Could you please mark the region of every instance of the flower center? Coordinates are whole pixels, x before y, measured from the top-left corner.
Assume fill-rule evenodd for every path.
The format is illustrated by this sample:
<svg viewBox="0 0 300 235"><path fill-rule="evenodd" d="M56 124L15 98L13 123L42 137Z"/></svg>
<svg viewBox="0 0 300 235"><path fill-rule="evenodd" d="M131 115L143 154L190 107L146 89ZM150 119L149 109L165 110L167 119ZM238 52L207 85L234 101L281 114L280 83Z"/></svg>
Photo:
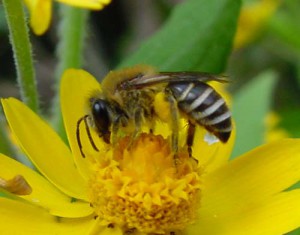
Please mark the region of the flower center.
<svg viewBox="0 0 300 235"><path fill-rule="evenodd" d="M104 224L114 224L119 226L126 230L134 231L135 230L145 233L165 233L183 229L194 221L196 216L196 210L200 197L200 173L195 160L189 157L186 150L179 151L178 156L178 161L175 167L173 154L171 153L169 142L161 136L142 133L133 144L128 137L122 138L114 149L109 151L94 163L94 175L90 178L89 193L90 201L95 210L95 212Z"/></svg>

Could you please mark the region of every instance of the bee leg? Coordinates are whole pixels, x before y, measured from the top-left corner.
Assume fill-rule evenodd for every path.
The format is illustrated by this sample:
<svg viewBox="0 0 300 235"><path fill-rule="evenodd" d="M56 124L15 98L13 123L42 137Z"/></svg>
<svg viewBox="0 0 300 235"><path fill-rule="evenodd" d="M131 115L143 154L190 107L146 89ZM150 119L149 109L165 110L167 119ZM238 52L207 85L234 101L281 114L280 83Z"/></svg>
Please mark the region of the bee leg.
<svg viewBox="0 0 300 235"><path fill-rule="evenodd" d="M187 146L188 153L190 158L194 158L192 159L196 161L197 164L198 162L198 160L197 159L193 157L192 151L192 147L194 142L195 133L196 129L196 125L189 121L188 122L188 126L186 142Z"/></svg>
<svg viewBox="0 0 300 235"><path fill-rule="evenodd" d="M179 116L178 112L177 103L173 95L169 92L167 92L169 90L166 90L167 96L167 99L170 105L171 117L172 120L171 121L172 134L171 139L172 150L174 154L174 157L175 167L178 163L178 135L179 129L178 124Z"/></svg>
<svg viewBox="0 0 300 235"><path fill-rule="evenodd" d="M82 145L80 135L80 128L79 130L81 122L84 120L85 116L81 118L77 121L76 134L76 138L79 149L82 157L85 158L85 155L82 149Z"/></svg>
<svg viewBox="0 0 300 235"><path fill-rule="evenodd" d="M111 142L113 146L115 146L117 142L118 138L118 132L120 128L121 127L125 127L127 126L129 121L127 115L123 115L124 114L120 115L114 115L117 116L112 122L111 125L111 134L110 132Z"/></svg>
<svg viewBox="0 0 300 235"><path fill-rule="evenodd" d="M154 133L155 122L154 119L155 121L154 116L154 110L153 108L150 112L149 121L150 119L150 124L149 133L152 134Z"/></svg>
<svg viewBox="0 0 300 235"><path fill-rule="evenodd" d="M134 130L131 136L130 143L129 141L129 146L127 147L131 147L135 140L136 140L141 129L143 113L143 109L140 107L138 107L135 112L134 117Z"/></svg>
<svg viewBox="0 0 300 235"><path fill-rule="evenodd" d="M117 141L117 134L119 127L119 122L117 118L115 121L113 121L111 125L112 125L111 132L111 141L113 146L115 146L115 145Z"/></svg>
<svg viewBox="0 0 300 235"><path fill-rule="evenodd" d="M136 140L141 129L143 110L141 107L137 107L134 112L133 122L134 128L134 129L130 135L130 139L128 144L127 146L128 150L133 144L135 140ZM114 142L114 135L115 137L120 125L121 126L125 127L127 126L129 122L129 118L126 116L121 116L116 123L113 122L112 128L113 136L112 134L113 144Z"/></svg>
<svg viewBox="0 0 300 235"><path fill-rule="evenodd" d="M80 151L81 154L84 159L85 157L85 155L82 149L82 145L80 137L80 125L82 121L84 121L86 132L90 142L94 150L98 152L99 151L95 144L91 135L90 128L89 130L89 125L87 119L91 117L88 115L86 115L82 117L77 121L76 132L76 137L77 141Z"/></svg>
<svg viewBox="0 0 300 235"><path fill-rule="evenodd" d="M188 150L189 156L190 157L192 157L192 148L194 140L195 132L195 125L189 121L188 122L188 126L187 137L186 142Z"/></svg>

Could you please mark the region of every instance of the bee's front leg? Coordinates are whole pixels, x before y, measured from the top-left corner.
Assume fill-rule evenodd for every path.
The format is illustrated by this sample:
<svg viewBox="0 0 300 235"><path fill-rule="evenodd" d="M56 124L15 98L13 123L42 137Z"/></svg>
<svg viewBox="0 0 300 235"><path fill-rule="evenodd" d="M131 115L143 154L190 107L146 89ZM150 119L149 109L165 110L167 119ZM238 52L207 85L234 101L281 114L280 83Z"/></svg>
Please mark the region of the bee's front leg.
<svg viewBox="0 0 300 235"><path fill-rule="evenodd" d="M115 146L118 140L118 138L120 135L119 130L128 126L129 120L129 119L126 113L120 110L114 110L114 114L111 116L114 117L111 123L111 132L110 137L112 145Z"/></svg>
<svg viewBox="0 0 300 235"><path fill-rule="evenodd" d="M137 138L141 130L143 116L144 114L142 107L137 106L134 112L134 129L131 135L130 141L128 145L128 147L129 149Z"/></svg>
<svg viewBox="0 0 300 235"><path fill-rule="evenodd" d="M119 118L118 118L114 120L111 125L111 142L114 147L117 142L117 135L119 128Z"/></svg>

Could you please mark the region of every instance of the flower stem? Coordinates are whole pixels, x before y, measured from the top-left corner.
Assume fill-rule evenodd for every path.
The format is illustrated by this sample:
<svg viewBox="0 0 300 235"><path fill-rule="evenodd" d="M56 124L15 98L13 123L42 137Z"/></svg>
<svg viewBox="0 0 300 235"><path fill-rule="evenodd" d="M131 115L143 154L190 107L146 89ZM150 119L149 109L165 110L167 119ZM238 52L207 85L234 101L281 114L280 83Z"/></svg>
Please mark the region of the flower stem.
<svg viewBox="0 0 300 235"><path fill-rule="evenodd" d="M14 56L17 73L17 80L20 88L21 98L33 111L38 112L38 96L36 86L35 73L33 65L32 52L31 44L29 39L29 35L24 12L22 2L21 0L3 0L3 4L9 29L10 37L10 43L11 41Z"/></svg>
<svg viewBox="0 0 300 235"><path fill-rule="evenodd" d="M8 156L14 156L14 152L10 143L9 139L7 135L6 126L7 126L5 121L4 120L4 116L2 112L2 110L0 110L0 144L0 153L2 153Z"/></svg>
<svg viewBox="0 0 300 235"><path fill-rule="evenodd" d="M85 28L88 18L88 13L89 11L60 4L60 14L62 18L59 27L58 31L59 43L57 49L58 64L55 75L56 79L56 85L57 91L59 86L61 77L64 71L69 68L81 68L83 59L82 53L83 49L85 36L86 32ZM59 91L53 101L52 107L53 119L53 124L58 133L65 139L65 135L59 102Z"/></svg>

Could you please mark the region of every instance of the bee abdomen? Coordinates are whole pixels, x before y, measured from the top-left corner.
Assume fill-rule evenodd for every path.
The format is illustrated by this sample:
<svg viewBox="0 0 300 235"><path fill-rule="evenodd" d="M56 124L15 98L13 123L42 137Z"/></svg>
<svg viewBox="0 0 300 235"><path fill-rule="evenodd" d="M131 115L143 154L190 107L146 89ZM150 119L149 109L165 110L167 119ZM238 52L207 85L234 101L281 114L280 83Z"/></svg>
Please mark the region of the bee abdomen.
<svg viewBox="0 0 300 235"><path fill-rule="evenodd" d="M193 83L179 82L181 83L171 83L166 87L170 89L177 102L180 111L187 115L189 119L204 127L218 138L223 142L227 142L230 136L232 128L231 117L231 113L226 104L224 99L209 85L201 82Z"/></svg>

